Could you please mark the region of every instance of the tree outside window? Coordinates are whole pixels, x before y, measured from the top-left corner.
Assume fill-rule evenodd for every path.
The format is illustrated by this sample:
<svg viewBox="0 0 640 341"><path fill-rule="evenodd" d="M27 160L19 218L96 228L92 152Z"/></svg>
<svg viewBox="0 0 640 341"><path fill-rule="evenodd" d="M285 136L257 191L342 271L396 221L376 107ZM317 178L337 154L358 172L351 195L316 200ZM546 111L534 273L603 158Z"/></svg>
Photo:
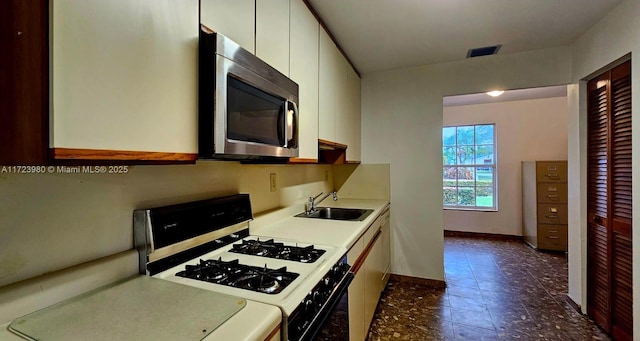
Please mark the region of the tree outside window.
<svg viewBox="0 0 640 341"><path fill-rule="evenodd" d="M489 124L478 125L452 126L443 128L443 203L445 208L452 208L486 210L496 210L496 165L495 124Z"/></svg>

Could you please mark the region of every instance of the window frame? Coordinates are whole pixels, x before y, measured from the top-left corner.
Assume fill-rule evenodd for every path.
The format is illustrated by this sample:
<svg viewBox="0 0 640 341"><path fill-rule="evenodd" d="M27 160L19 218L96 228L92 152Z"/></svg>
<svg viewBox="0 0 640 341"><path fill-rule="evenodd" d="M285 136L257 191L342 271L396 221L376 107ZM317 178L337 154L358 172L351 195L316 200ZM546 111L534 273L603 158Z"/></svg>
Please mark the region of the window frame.
<svg viewBox="0 0 640 341"><path fill-rule="evenodd" d="M442 177L443 181L442 186L443 193L442 197L443 203L442 205L445 210L474 211L498 212L498 175L497 168L498 162L497 153L497 132L495 123L475 123L469 124L447 125L442 128L441 150L442 154ZM493 206L478 206L476 201L473 206L467 205L446 205L444 201L445 181L444 173L446 169L451 167L455 168L458 175L458 168L474 168L474 173L473 187L474 191L474 198L477 200L476 191L478 187L477 182L477 175L475 172L479 168L492 168L493 179L491 188L493 192ZM476 126L493 126L493 164L478 164L475 160L473 164L460 164L446 165L444 151L446 147L453 147L458 149L464 146L472 147L475 151L478 146L486 146L490 144L477 144L476 135ZM473 145L458 145L458 132L459 127L473 127ZM456 128L456 141L454 146L444 146L444 128ZM455 187L456 193L460 187L457 176L456 177L454 186L445 186L448 187ZM464 188L469 186L461 186ZM487 186L479 186L482 187L489 187Z"/></svg>

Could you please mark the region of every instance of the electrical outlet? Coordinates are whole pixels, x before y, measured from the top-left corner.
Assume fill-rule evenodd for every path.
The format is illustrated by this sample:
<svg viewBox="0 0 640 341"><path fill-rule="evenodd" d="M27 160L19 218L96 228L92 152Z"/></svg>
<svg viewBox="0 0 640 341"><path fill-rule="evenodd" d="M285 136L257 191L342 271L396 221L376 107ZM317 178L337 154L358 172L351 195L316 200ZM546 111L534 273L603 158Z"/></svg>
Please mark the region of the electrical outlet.
<svg viewBox="0 0 640 341"><path fill-rule="evenodd" d="M270 173L270 192L275 192L277 188L276 175L276 173Z"/></svg>
<svg viewBox="0 0 640 341"><path fill-rule="evenodd" d="M328 171L324 171L324 181L328 181L329 179L329 173Z"/></svg>

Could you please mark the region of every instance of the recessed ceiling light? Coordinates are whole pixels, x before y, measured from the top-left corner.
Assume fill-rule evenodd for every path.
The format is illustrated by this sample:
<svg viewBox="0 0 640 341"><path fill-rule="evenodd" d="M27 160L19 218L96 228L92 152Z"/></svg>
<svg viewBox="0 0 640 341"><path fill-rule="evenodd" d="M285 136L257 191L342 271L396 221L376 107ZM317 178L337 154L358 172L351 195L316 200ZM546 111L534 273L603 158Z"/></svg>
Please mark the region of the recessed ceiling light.
<svg viewBox="0 0 640 341"><path fill-rule="evenodd" d="M492 97L497 97L503 94L505 92L502 90L493 90L495 91L486 92L486 94Z"/></svg>

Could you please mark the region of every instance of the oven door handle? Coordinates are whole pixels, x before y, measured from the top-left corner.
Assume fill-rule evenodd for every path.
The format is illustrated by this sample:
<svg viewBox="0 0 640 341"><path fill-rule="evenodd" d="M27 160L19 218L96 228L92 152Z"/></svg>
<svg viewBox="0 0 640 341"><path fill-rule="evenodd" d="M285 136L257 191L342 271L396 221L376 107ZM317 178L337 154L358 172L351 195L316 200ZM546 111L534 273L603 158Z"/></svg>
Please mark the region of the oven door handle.
<svg viewBox="0 0 640 341"><path fill-rule="evenodd" d="M347 273L335 288L331 296L325 305L321 309L311 324L300 338L299 341L307 341L314 340L324 325L330 314L329 312L333 311L340 301L342 297L348 289L349 285L355 276L353 272L349 271Z"/></svg>

